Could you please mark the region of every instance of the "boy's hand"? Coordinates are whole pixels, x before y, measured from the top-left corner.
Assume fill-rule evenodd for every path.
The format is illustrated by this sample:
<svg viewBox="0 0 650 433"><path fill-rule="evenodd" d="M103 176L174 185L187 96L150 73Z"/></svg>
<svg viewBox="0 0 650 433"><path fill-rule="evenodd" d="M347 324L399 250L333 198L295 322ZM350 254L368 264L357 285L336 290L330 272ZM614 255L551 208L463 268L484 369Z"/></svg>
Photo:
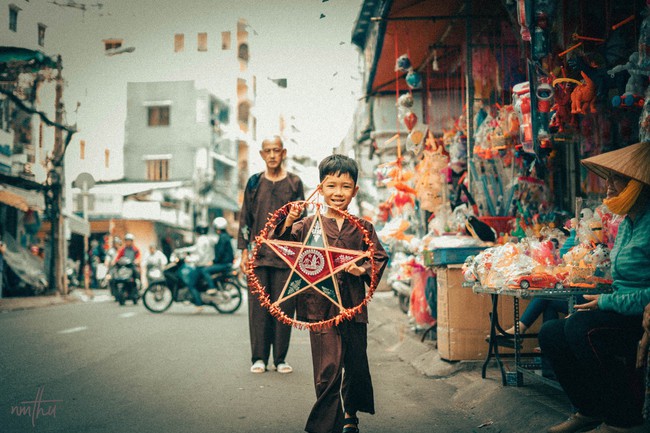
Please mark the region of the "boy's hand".
<svg viewBox="0 0 650 433"><path fill-rule="evenodd" d="M350 263L347 267L344 268L345 271L351 274L356 276L360 276L366 273L366 272L365 268L358 266L354 263Z"/></svg>
<svg viewBox="0 0 650 433"><path fill-rule="evenodd" d="M304 210L304 204L300 203L293 203L290 208L290 210L285 220L284 226L285 230L293 225L294 222L299 219L302 214Z"/></svg>

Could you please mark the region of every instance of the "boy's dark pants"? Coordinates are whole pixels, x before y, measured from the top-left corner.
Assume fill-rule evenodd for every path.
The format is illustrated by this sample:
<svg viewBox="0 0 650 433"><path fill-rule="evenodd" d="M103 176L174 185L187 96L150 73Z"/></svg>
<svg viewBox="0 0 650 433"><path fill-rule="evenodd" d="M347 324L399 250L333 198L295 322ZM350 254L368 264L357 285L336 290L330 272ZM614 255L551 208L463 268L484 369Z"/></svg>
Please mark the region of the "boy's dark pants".
<svg viewBox="0 0 650 433"><path fill-rule="evenodd" d="M273 362L276 366L285 361L289 347L291 332L291 326L283 324L274 318L266 308L262 307L256 295L249 293L248 299L249 315L249 328L253 363L257 360L261 360L267 365L269 360L271 347L273 345ZM254 269L258 277L260 285L266 288L272 302L277 300L284 287L289 274L289 269L261 266ZM286 315L293 318L295 310L295 299L289 299L280 305Z"/></svg>
<svg viewBox="0 0 650 433"><path fill-rule="evenodd" d="M367 324L346 321L337 326L317 331L310 331L310 337L315 387L317 400L313 407L304 430L311 433L341 433L344 423L344 410L352 415L359 411L374 414L374 396L367 355ZM340 404L342 395L344 407ZM345 375L341 372L345 368Z"/></svg>

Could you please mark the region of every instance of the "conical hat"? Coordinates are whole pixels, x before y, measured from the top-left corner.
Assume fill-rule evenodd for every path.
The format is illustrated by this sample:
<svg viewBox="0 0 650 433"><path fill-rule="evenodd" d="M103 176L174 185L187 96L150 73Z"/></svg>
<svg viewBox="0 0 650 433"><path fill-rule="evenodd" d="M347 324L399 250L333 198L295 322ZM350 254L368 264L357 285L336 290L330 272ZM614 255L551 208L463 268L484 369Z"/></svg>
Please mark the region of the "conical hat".
<svg viewBox="0 0 650 433"><path fill-rule="evenodd" d="M631 178L635 179L647 185L650 185L650 142L640 142L620 149L584 159L580 162L587 168L599 176L605 178L612 172Z"/></svg>

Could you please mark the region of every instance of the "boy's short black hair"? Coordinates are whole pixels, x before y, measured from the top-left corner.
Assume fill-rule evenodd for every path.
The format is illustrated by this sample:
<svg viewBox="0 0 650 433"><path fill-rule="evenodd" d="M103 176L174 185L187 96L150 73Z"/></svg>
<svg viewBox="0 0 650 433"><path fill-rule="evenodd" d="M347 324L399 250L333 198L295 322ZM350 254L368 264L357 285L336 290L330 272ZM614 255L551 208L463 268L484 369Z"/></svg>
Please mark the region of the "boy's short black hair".
<svg viewBox="0 0 650 433"><path fill-rule="evenodd" d="M319 175L321 183L327 175L337 175L348 174L353 180L356 186L359 169L356 161L344 155L338 154L328 156L321 161L319 165Z"/></svg>

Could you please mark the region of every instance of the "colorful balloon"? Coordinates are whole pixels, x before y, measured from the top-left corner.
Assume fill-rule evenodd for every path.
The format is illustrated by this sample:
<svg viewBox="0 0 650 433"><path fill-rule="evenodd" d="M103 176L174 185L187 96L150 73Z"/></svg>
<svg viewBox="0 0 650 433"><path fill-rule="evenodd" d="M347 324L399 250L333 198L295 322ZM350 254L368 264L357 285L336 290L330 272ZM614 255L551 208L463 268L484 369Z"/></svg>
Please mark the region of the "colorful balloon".
<svg viewBox="0 0 650 433"><path fill-rule="evenodd" d="M404 123L408 130L409 132L413 129L416 124L418 120L417 115L411 111L409 111L404 117Z"/></svg>
<svg viewBox="0 0 650 433"><path fill-rule="evenodd" d="M403 54L397 59L396 64L396 70L404 72L408 71L411 67L411 62L408 56L409 55Z"/></svg>
<svg viewBox="0 0 650 433"><path fill-rule="evenodd" d="M422 78L420 74L418 72L410 71L406 76L405 80L406 80L407 85L412 89L418 88L420 87L422 82Z"/></svg>

